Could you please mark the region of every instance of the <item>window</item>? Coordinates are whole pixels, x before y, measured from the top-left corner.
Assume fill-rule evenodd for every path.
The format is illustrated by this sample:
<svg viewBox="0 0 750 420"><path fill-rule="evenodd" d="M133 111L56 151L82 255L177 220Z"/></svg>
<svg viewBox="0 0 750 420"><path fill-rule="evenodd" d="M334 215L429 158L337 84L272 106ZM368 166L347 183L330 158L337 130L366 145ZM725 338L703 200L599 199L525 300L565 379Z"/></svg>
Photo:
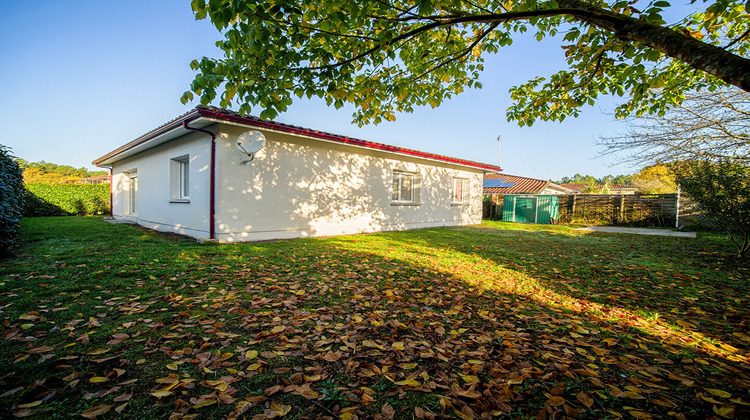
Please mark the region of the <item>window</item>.
<svg viewBox="0 0 750 420"><path fill-rule="evenodd" d="M187 155L171 159L170 166L170 201L175 202L189 202L190 191L189 174L189 156Z"/></svg>
<svg viewBox="0 0 750 420"><path fill-rule="evenodd" d="M463 204L467 202L468 196L468 180L459 178L453 178L452 199L452 204Z"/></svg>
<svg viewBox="0 0 750 420"><path fill-rule="evenodd" d="M394 171L393 178L392 201L397 204L418 204L419 188L419 179L418 174L399 171Z"/></svg>

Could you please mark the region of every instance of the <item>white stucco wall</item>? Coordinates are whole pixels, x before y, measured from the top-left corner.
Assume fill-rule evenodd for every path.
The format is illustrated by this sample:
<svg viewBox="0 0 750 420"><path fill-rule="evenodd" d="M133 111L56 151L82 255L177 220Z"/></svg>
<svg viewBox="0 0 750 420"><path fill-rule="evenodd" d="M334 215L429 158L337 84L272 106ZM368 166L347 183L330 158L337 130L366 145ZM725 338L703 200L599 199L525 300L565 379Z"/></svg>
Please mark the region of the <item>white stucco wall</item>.
<svg viewBox="0 0 750 420"><path fill-rule="evenodd" d="M116 219L127 220L157 230L182 234L200 238L208 238L209 202L209 164L210 140L207 135L199 133L191 133L179 139L166 143L117 162L113 166L113 215ZM171 184L174 180L174 174L170 174L171 160L185 155L189 157L190 202L172 202ZM128 177L135 170L138 180L137 203L137 211L135 215L129 214L128 207Z"/></svg>
<svg viewBox="0 0 750 420"><path fill-rule="evenodd" d="M216 239L223 242L267 240L473 224L481 223L482 170L441 162L400 155L293 135L262 130L267 140L265 146L249 164L241 164L242 158L236 148L236 136L250 128L221 123L205 127L217 134L216 167ZM116 219L128 220L153 229L201 238L209 238L209 184L210 139L208 135L194 132L117 162L113 166L113 213ZM392 200L393 170L417 173L420 180L418 205L393 205ZM170 160L186 155L190 158L190 200L186 203L172 202L174 174L170 172ZM451 203L453 178L467 179L469 183L468 201L463 206ZM138 179L137 215L128 214L128 174L136 170Z"/></svg>
<svg viewBox="0 0 750 420"><path fill-rule="evenodd" d="M306 237L472 224L481 223L482 170L406 156L275 132L263 131L267 141L265 146L249 164L243 165L235 146L235 138L248 128L220 124L217 140L218 179L217 188L217 239L224 242ZM394 169L417 173L421 179L418 205L392 205L392 178ZM451 200L453 177L469 179L470 189L467 205L452 205Z"/></svg>

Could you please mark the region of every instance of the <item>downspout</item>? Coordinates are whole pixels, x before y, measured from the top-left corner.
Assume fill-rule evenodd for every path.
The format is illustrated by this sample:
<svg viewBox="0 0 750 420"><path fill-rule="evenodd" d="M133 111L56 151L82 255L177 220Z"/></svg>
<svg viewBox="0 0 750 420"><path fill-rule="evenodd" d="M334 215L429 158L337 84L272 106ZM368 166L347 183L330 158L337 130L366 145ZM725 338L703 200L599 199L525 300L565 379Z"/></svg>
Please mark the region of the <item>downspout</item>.
<svg viewBox="0 0 750 420"><path fill-rule="evenodd" d="M209 135L211 139L210 156L210 166L209 173L210 179L209 202L209 239L215 239L215 220L216 216L215 205L215 166L216 137L213 132L188 126L188 121L183 121L183 126L185 129L204 133Z"/></svg>

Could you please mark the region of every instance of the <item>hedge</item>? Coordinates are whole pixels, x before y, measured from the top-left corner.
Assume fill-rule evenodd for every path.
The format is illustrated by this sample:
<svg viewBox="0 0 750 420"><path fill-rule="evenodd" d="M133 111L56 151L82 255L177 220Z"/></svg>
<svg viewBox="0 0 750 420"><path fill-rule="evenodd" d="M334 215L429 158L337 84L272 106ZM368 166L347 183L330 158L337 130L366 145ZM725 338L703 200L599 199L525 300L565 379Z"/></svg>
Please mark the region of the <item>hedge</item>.
<svg viewBox="0 0 750 420"><path fill-rule="evenodd" d="M110 197L109 185L105 184L84 185L66 184L27 184L24 211L23 215L28 217L45 216L90 215L108 214Z"/></svg>
<svg viewBox="0 0 750 420"><path fill-rule="evenodd" d="M23 207L24 192L22 171L18 163L14 161L7 146L0 145L0 256L7 255L16 247L19 235L20 223Z"/></svg>

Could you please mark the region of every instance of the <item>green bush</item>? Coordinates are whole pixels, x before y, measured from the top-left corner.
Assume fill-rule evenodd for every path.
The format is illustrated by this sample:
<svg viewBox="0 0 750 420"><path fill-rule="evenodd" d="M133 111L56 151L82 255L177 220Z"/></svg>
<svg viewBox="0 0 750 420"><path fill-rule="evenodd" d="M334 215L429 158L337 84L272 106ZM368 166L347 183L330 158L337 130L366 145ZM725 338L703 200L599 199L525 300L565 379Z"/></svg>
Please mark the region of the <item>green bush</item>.
<svg viewBox="0 0 750 420"><path fill-rule="evenodd" d="M17 245L20 223L23 207L23 192L24 192L22 171L19 165L15 162L10 154L10 150L6 146L0 145L0 255L6 255Z"/></svg>
<svg viewBox="0 0 750 420"><path fill-rule="evenodd" d="M676 179L682 190L695 201L703 212L704 222L726 230L730 238L737 248L739 258L743 258L750 250L750 167L745 164L728 161L711 162L707 161L685 161L675 167Z"/></svg>
<svg viewBox="0 0 750 420"><path fill-rule="evenodd" d="M107 214L109 210L110 193L108 184L83 185L61 184L27 184L24 211L24 216L34 217L39 216L93 215Z"/></svg>

